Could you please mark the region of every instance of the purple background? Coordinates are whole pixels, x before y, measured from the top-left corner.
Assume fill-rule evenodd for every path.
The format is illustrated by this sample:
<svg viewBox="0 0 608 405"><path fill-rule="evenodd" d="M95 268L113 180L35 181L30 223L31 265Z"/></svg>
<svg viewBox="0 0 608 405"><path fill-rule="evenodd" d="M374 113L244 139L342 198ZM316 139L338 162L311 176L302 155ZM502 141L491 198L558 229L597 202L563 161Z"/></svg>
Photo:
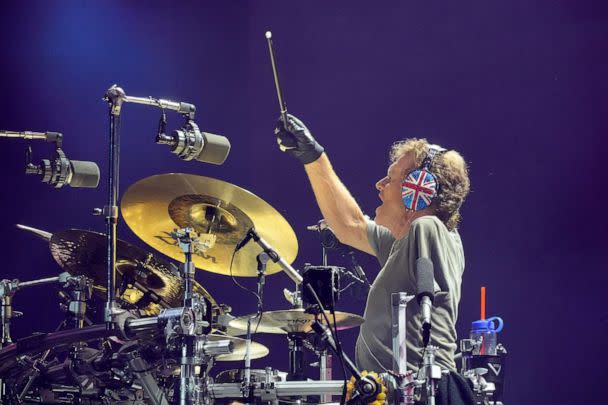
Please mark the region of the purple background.
<svg viewBox="0 0 608 405"><path fill-rule="evenodd" d="M107 108L101 97L110 84L119 83L129 95L161 97L195 103L200 128L228 136L234 148L223 167L179 160L164 147L153 144L159 111L130 104L123 111L120 189L124 190L141 178L167 172L193 173L225 180L252 191L278 209L294 227L301 247L295 266L321 262L318 238L304 229L321 217L301 166L277 150L272 131L278 112L264 32L273 30L283 88L289 110L303 119L328 152L337 171L365 212L372 215L379 202L373 184L386 173L388 148L394 140L418 135L462 152L470 166L472 191L464 208L461 229L467 261L458 326L459 337L467 335L469 323L479 317L479 286L488 288L488 315L502 315L506 326L500 338L509 351L506 400L509 404L590 402L606 380L608 312L602 299L607 282L605 236L607 225L606 213L605 136L608 131L608 7L601 1L473 2L418 4L411 2L244 2L71 2L5 3L0 14L1 64L0 128L10 130L60 131L65 135L64 149L71 159L98 161L103 174L107 174ZM104 220L89 213L106 202L106 179L97 190L64 188L57 191L22 173L25 141L1 139L2 175L1 195L2 277L27 280L55 275L59 270L42 241L13 227L18 222L54 232L74 227L104 231ZM14 322L14 338L54 329L60 319L54 286L20 291L14 307L26 315ZM227 277L201 272L196 277L222 302L230 304L238 315L255 310L253 299L236 288ZM284 336L259 336L258 340L272 348L271 356L254 362L254 366L288 369ZM284 274L268 277L266 309L287 308L280 291L292 285ZM121 222L118 237L143 247L147 247ZM33 143L35 160L51 156L51 146L40 142ZM342 309L361 313L364 302L343 298ZM359 255L369 276L379 271L374 259ZM347 353L352 354L356 330L342 334ZM174 129L182 120L171 113L168 124Z"/></svg>

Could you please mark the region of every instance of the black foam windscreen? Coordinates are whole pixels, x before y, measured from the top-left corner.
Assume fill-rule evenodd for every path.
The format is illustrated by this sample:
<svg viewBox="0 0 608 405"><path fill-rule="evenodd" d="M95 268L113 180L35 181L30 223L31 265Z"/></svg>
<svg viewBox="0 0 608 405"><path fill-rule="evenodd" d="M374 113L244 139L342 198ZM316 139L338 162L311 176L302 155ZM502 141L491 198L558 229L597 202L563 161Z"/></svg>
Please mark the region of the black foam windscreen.
<svg viewBox="0 0 608 405"><path fill-rule="evenodd" d="M100 171L98 166L95 162L86 161L70 160L71 180L70 178L69 184L71 187L96 188L98 185L100 177Z"/></svg>
<svg viewBox="0 0 608 405"><path fill-rule="evenodd" d="M421 257L416 260L415 274L416 280L416 294L419 304L421 299L424 296L429 296L433 301L434 295L434 273L433 264L431 260L425 257Z"/></svg>

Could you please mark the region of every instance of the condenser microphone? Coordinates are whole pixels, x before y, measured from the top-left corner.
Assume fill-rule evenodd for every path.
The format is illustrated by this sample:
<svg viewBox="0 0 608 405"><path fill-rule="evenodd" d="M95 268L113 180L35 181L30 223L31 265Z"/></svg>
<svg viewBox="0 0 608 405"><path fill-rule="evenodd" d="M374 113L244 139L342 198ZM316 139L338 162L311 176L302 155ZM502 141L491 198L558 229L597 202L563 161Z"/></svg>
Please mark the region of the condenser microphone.
<svg viewBox="0 0 608 405"><path fill-rule="evenodd" d="M171 135L160 133L156 139L156 143L170 145L172 152L184 160L188 161L192 160L219 165L223 164L229 154L231 146L230 141L226 137L210 133L200 131L198 126L193 120L188 120L182 128L173 131Z"/></svg>
<svg viewBox="0 0 608 405"><path fill-rule="evenodd" d="M245 235L237 244L235 248L235 253L241 249L252 239L254 235L254 231L253 228L250 228Z"/></svg>
<svg viewBox="0 0 608 405"><path fill-rule="evenodd" d="M26 165L26 174L40 175L42 182L47 183L56 188L60 188L67 184L71 187L76 188L97 188L100 177L100 171L98 166L95 162L89 161L69 160L61 149L57 149L52 160L44 159L37 165L30 163Z"/></svg>
<svg viewBox="0 0 608 405"><path fill-rule="evenodd" d="M431 319L431 311L434 298L434 273L433 264L431 260L425 257L421 257L416 260L415 274L416 280L416 299L421 308L422 326L423 342L425 348L430 341Z"/></svg>
<svg viewBox="0 0 608 405"><path fill-rule="evenodd" d="M28 148L26 155L26 174L40 175L42 182L50 184L56 188L60 188L67 184L76 188L96 188L99 182L100 172L98 165L94 162L88 161L69 160L66 156L62 149L63 136L61 133L49 131L45 132L23 131L0 131L0 137L14 138L18 138L30 140L43 140L54 143L56 148L54 159L43 159L39 165L31 164L31 148Z"/></svg>

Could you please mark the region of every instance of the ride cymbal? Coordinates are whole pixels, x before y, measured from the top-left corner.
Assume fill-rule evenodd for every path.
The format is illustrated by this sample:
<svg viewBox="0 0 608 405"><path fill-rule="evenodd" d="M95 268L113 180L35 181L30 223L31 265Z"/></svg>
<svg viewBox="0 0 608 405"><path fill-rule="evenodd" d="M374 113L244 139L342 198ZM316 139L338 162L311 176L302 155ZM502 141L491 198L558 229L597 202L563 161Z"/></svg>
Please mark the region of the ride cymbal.
<svg viewBox="0 0 608 405"><path fill-rule="evenodd" d="M179 271L175 265L159 257L121 240L117 240L116 259L116 287L119 292L117 299L125 306L138 309L142 315L157 315L162 308L178 307L182 306L183 288ZM56 261L64 270L73 275L83 275L92 279L97 291L106 291L107 283L107 243L105 234L84 230L72 229L52 234L49 242L51 253ZM193 287L195 292L208 300L213 308L219 308L215 300L200 284L195 282Z"/></svg>
<svg viewBox="0 0 608 405"><path fill-rule="evenodd" d="M293 262L297 254L298 246L294 231L280 213L259 197L244 189L226 182L206 177L186 174L164 174L145 178L132 185L122 197L121 210L126 223L136 235L153 248L175 260L184 261L184 254L170 234L173 230L188 227L193 228L198 236L198 241L195 245L193 261L197 268L220 274L253 277L257 275L257 266L256 257L262 250L253 240L235 254L231 272L231 259L237 244L252 227L289 263ZM272 274L281 271L281 267L273 262L268 261L266 274Z"/></svg>
<svg viewBox="0 0 608 405"><path fill-rule="evenodd" d="M257 324L257 318L252 321L252 329L255 328L258 333L284 334L291 333L310 333L312 330L312 323L317 319L327 325L323 316L308 313L302 308L283 310L263 312L259 327ZM335 320L338 330L342 330L347 329L361 325L365 321L361 316L345 312L335 311ZM230 321L229 327L243 331L247 331L247 320L256 315L249 315L236 318ZM333 328L333 316L329 311L325 311Z"/></svg>

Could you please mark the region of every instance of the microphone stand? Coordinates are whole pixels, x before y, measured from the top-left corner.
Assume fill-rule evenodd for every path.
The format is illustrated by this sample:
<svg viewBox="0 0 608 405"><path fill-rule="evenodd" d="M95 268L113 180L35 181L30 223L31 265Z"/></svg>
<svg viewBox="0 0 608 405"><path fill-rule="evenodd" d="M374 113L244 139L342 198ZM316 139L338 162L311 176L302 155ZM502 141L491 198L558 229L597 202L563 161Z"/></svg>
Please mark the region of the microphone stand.
<svg viewBox="0 0 608 405"><path fill-rule="evenodd" d="M242 385L242 389L243 397L247 398L251 398L252 393L251 388L251 341L252 337L251 328L251 323L252 319L258 319L262 317L263 309L263 291L265 283L265 275L267 262L270 258L266 252L262 252L256 256L257 264L257 293L258 299L257 314L254 318L249 318L247 323L246 346L244 377Z"/></svg>
<svg viewBox="0 0 608 405"><path fill-rule="evenodd" d="M107 90L104 99L109 105L110 126L109 124L109 163L108 186L108 197L107 204L103 210L106 221L107 253L106 267L107 273L107 292L104 318L107 330L114 330L116 327L114 320L114 316L119 312L115 298L116 268L116 260L118 209L117 205L119 186L120 127L120 116L122 104L127 96L122 88L114 85Z"/></svg>
<svg viewBox="0 0 608 405"><path fill-rule="evenodd" d="M246 242L250 239L252 239L259 245L272 261L280 265L284 271L297 285L302 284L303 280L302 276L273 249L257 232L254 228L250 228L242 242L240 244L241 246L236 248L239 249L243 247Z"/></svg>
<svg viewBox="0 0 608 405"><path fill-rule="evenodd" d="M171 109L188 115L192 118L196 107L187 103L179 103L160 99L132 97L126 95L125 91L116 85L112 85L106 92L103 99L109 104L109 164L107 204L102 211L106 221L107 253L106 268L107 274L107 292L104 319L108 330L116 330L114 318L120 311L116 303L115 295L116 273L116 247L118 215L119 170L120 146L120 116L123 103L128 102L158 106L162 109Z"/></svg>

